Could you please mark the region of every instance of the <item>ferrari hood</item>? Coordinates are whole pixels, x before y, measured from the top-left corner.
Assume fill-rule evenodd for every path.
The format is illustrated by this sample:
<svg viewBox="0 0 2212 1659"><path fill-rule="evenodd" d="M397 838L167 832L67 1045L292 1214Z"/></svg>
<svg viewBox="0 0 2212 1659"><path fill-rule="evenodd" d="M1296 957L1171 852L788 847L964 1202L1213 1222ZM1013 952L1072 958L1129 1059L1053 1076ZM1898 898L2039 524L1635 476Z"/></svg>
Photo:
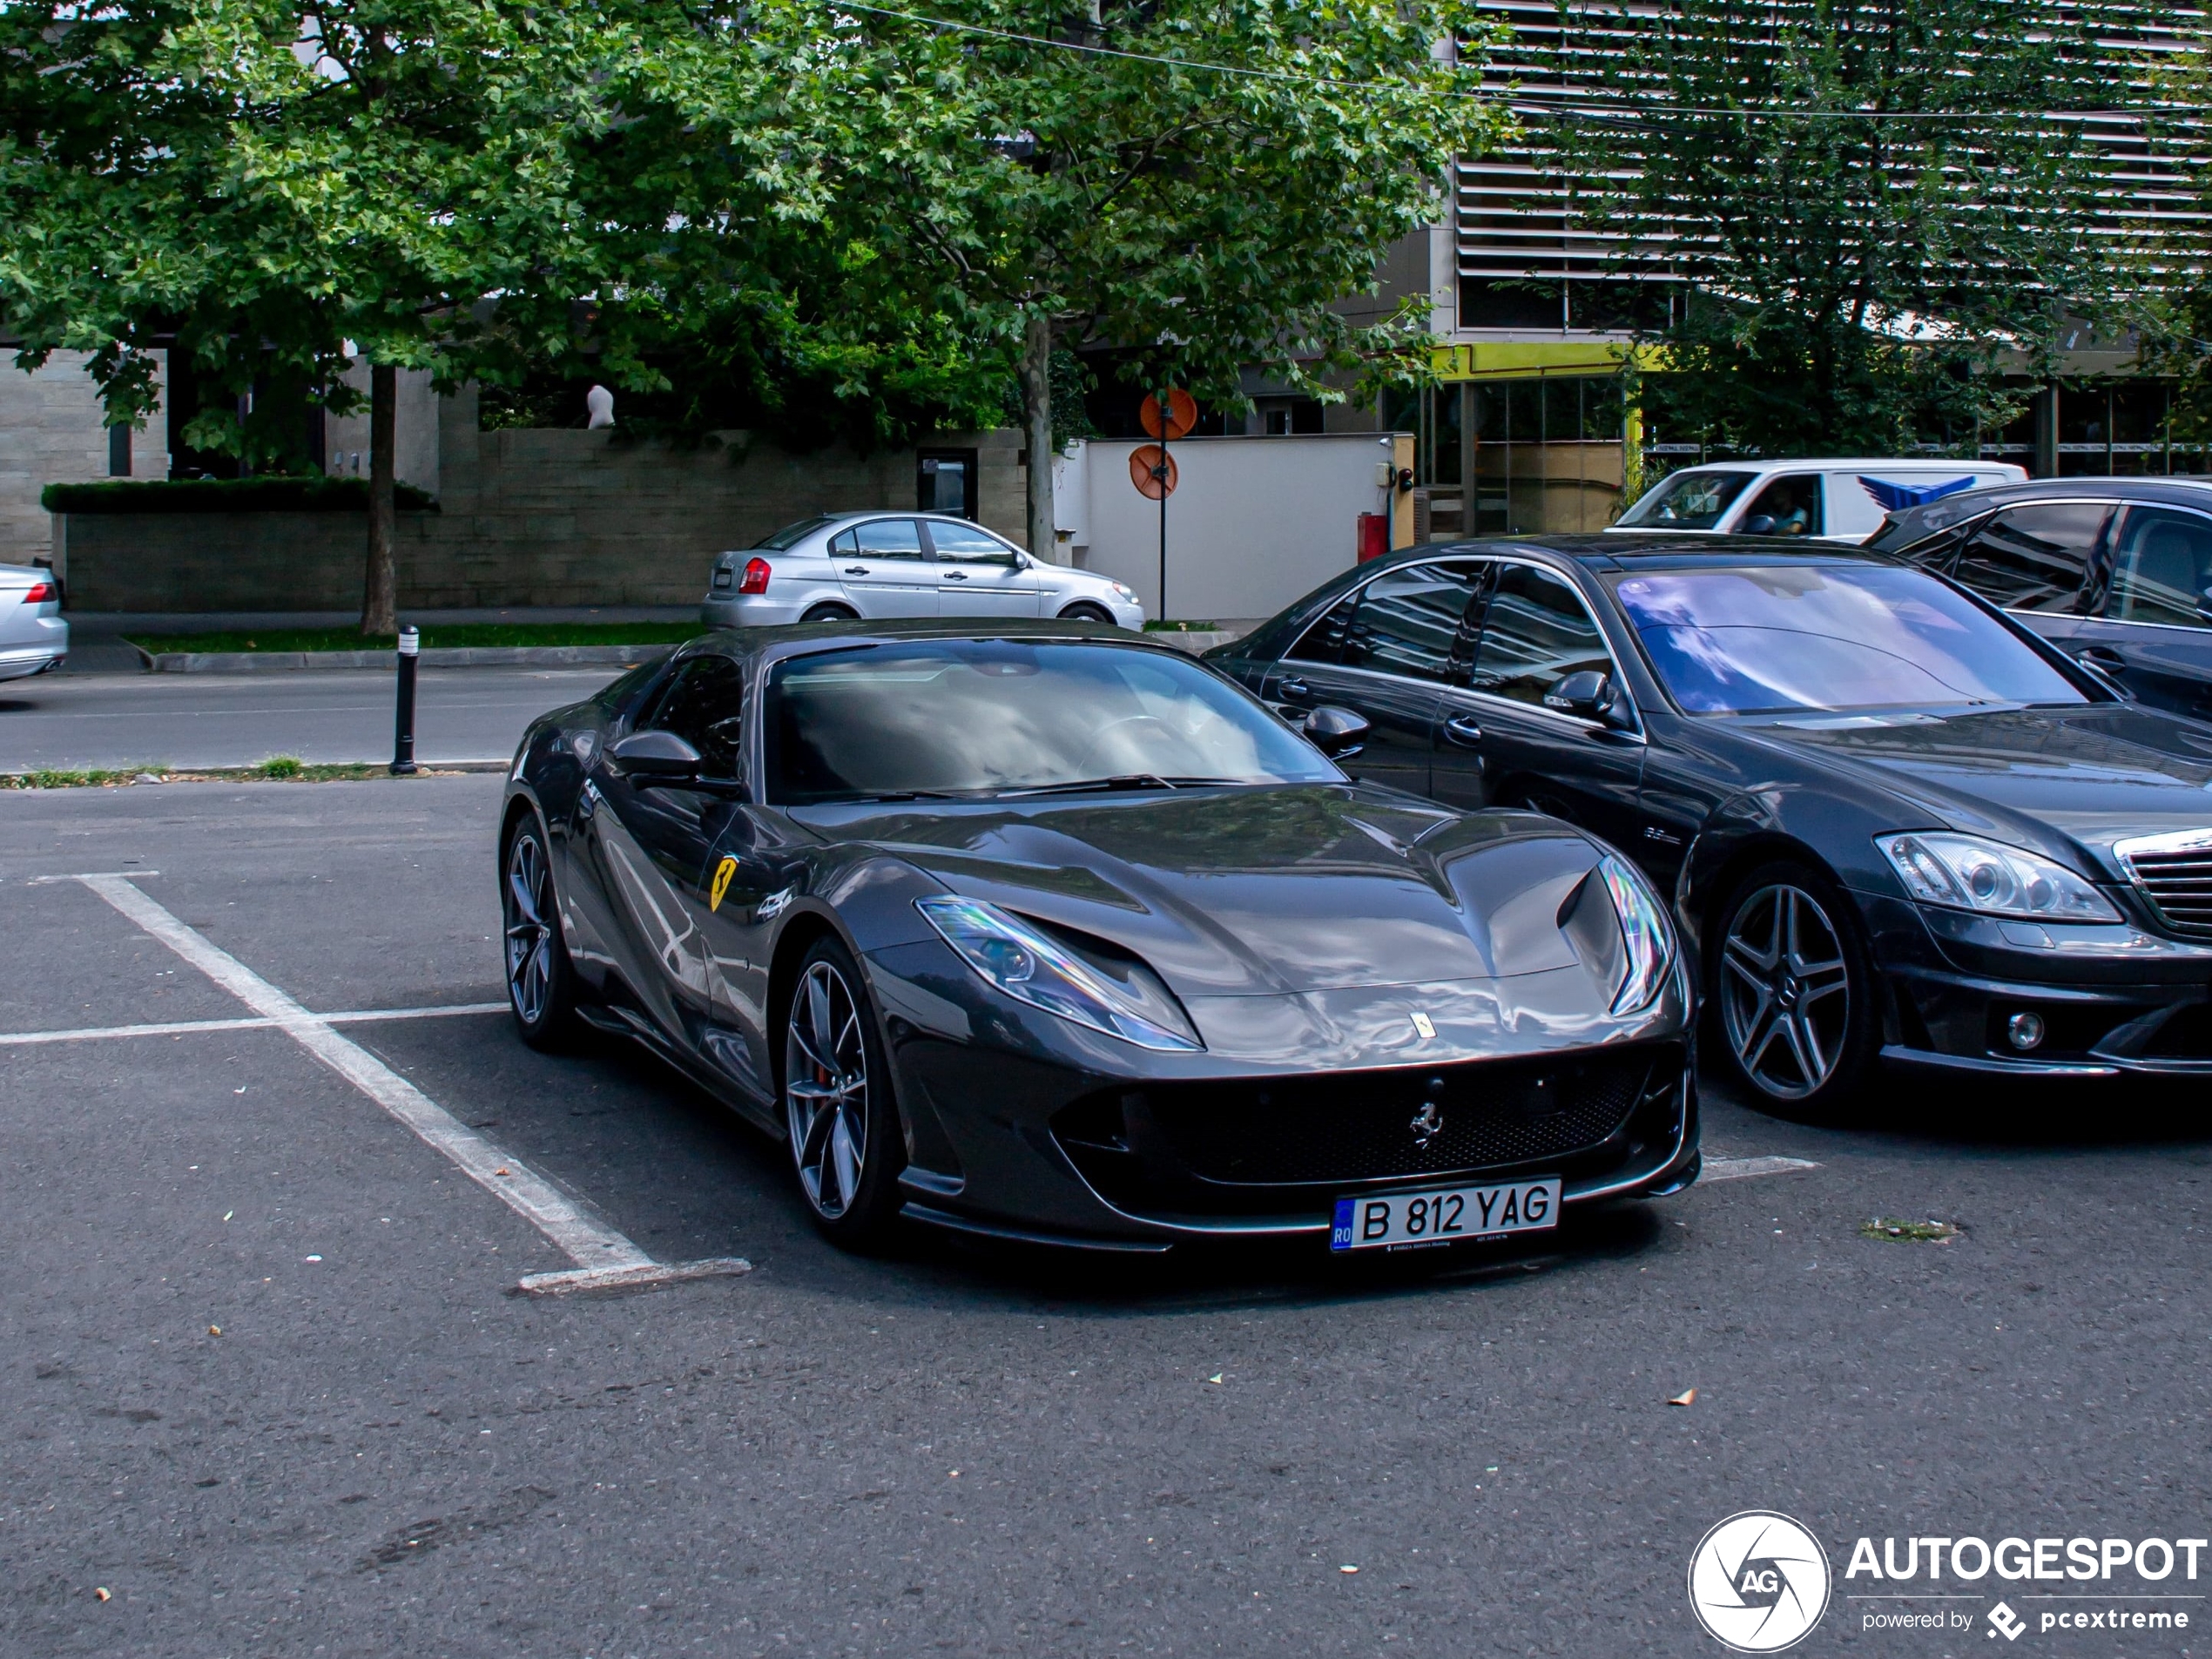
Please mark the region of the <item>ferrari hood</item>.
<svg viewBox="0 0 2212 1659"><path fill-rule="evenodd" d="M2085 848L2108 873L2121 874L2109 851L2114 840L2168 830L2212 827L2212 732L2172 718L2128 706L2095 706L2075 711L2015 710L1941 718L1912 717L1877 723L1791 721L1739 728L1753 742L1818 753L1825 765L1851 768L1908 806L1961 830L2029 844L2054 834Z"/></svg>
<svg viewBox="0 0 2212 1659"><path fill-rule="evenodd" d="M1458 814L1359 786L1315 785L995 803L988 808L840 826L841 837L868 839L954 890L1069 931L1107 940L1144 958L1183 998L1254 996L1492 980L1580 967L1581 958L1560 917L1598 857L1598 848L1571 827L1525 813Z"/></svg>

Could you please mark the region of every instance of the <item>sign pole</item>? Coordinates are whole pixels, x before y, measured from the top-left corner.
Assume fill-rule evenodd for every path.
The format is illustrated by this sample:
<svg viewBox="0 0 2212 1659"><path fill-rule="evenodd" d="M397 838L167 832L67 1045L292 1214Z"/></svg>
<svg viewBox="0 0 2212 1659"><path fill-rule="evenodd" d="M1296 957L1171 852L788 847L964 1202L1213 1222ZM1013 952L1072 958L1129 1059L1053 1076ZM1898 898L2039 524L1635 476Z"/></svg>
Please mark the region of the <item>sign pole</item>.
<svg viewBox="0 0 2212 1659"><path fill-rule="evenodd" d="M1168 435L1170 428L1167 398L1162 398L1159 477L1160 491L1159 563L1159 621L1164 624L1168 618L1167 571L1167 522L1169 466Z"/></svg>

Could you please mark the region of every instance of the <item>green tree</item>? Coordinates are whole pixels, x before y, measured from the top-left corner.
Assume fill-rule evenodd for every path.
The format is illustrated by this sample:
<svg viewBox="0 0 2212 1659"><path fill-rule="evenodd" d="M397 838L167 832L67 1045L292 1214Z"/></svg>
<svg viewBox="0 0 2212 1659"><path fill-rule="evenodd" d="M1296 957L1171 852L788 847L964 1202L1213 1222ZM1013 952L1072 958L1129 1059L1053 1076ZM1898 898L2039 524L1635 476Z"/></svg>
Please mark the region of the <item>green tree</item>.
<svg viewBox="0 0 2212 1659"><path fill-rule="evenodd" d="M1998 374L2048 361L2062 315L2102 298L2114 273L2091 229L2101 169L2080 124L2040 112L2110 108L2127 94L2094 45L2093 11L2049 0L1804 0L1782 7L1742 0L1666 0L1654 14L1561 3L1558 69L1588 95L1558 121L1561 158L1584 182L1576 208L1584 223L1620 239L1619 273L1668 281L1663 320L1647 322L1644 337L1662 347L1658 394L1676 421L1723 445L1769 454L1894 451L1933 431L1961 441L2014 415L2023 394Z"/></svg>
<svg viewBox="0 0 2212 1659"><path fill-rule="evenodd" d="M1467 0L1107 0L1085 16L1014 0L939 0L910 11L848 6L815 65L813 102L835 130L821 144L842 245L890 270L907 304L1015 364L1030 461L1028 516L1032 550L1050 556L1055 350L1094 345L1120 348L1124 369L1155 388L1170 381L1220 404L1241 404L1239 372L1256 366L1311 387L1410 350L1426 334L1426 318L1362 328L1335 303L1372 285L1378 258L1392 241L1440 218L1443 174L1453 156L1485 148L1507 125L1501 106L1476 96L1487 24ZM825 13L801 4L784 17L819 19Z"/></svg>

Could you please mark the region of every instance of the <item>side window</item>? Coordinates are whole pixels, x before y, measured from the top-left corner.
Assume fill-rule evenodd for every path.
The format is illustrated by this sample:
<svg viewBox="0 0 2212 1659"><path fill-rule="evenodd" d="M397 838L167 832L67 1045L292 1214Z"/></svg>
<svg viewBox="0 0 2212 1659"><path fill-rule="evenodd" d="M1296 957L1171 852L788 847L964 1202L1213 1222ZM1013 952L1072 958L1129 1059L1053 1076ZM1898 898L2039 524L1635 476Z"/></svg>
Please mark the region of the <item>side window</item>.
<svg viewBox="0 0 2212 1659"><path fill-rule="evenodd" d="M986 562L1007 564L1014 563L1015 555L1006 544L978 528L938 520L927 521L928 536L936 557L941 561L969 563Z"/></svg>
<svg viewBox="0 0 2212 1659"><path fill-rule="evenodd" d="M1360 590L1356 589L1338 600L1326 612L1309 624L1285 656L1286 660L1334 666L1342 661L1345 644L1360 599Z"/></svg>
<svg viewBox="0 0 2212 1659"><path fill-rule="evenodd" d="M2113 558L2112 584L2106 615L2113 619L2192 627L2207 626L2196 606L2212 581L2212 519L2174 509L2140 508L2128 510Z"/></svg>
<svg viewBox="0 0 2212 1659"><path fill-rule="evenodd" d="M854 539L851 550L854 554L880 559L920 559L923 556L919 522L913 519L886 519L864 522L848 532Z"/></svg>
<svg viewBox="0 0 2212 1659"><path fill-rule="evenodd" d="M2001 607L2038 612L2072 612L2076 609L2090 561L2110 511L2109 504L2098 502L2054 502L2016 507L2000 512L1986 522L1966 542L1950 573L1981 596Z"/></svg>
<svg viewBox="0 0 2212 1659"><path fill-rule="evenodd" d="M686 663L641 725L645 729L666 730L688 739L704 758L705 776L733 779L741 773L743 718L743 672L735 662L722 657L703 657Z"/></svg>
<svg viewBox="0 0 2212 1659"><path fill-rule="evenodd" d="M1736 528L1738 533L1817 537L1824 533L1820 475L1784 475L1771 480L1750 503Z"/></svg>
<svg viewBox="0 0 2212 1659"><path fill-rule="evenodd" d="M852 529L847 529L833 536L826 546L830 556L850 556L858 553L858 545L855 533Z"/></svg>
<svg viewBox="0 0 2212 1659"><path fill-rule="evenodd" d="M1504 563L1483 614L1472 676L1472 690L1541 707L1545 694L1563 677L1588 669L1614 676L1616 671L1601 631L1578 593L1562 578L1533 565Z"/></svg>
<svg viewBox="0 0 2212 1659"><path fill-rule="evenodd" d="M1344 637L1341 664L1440 683L1446 678L1481 566L1455 563L1416 566L1391 571L1366 585Z"/></svg>

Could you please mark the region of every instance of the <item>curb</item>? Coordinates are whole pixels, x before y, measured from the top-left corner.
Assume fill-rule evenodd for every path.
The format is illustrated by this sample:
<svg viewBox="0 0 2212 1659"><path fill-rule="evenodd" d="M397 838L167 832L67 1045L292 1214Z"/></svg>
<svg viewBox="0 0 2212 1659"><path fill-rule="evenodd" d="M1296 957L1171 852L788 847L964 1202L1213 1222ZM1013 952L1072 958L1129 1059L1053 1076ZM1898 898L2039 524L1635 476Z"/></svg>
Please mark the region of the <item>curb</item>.
<svg viewBox="0 0 2212 1659"><path fill-rule="evenodd" d="M393 650L302 652L152 652L132 642L146 671L158 673L249 672L389 669L396 658ZM658 659L677 649L674 644L630 645L438 648L421 651L417 662L426 667L609 665L628 666Z"/></svg>

